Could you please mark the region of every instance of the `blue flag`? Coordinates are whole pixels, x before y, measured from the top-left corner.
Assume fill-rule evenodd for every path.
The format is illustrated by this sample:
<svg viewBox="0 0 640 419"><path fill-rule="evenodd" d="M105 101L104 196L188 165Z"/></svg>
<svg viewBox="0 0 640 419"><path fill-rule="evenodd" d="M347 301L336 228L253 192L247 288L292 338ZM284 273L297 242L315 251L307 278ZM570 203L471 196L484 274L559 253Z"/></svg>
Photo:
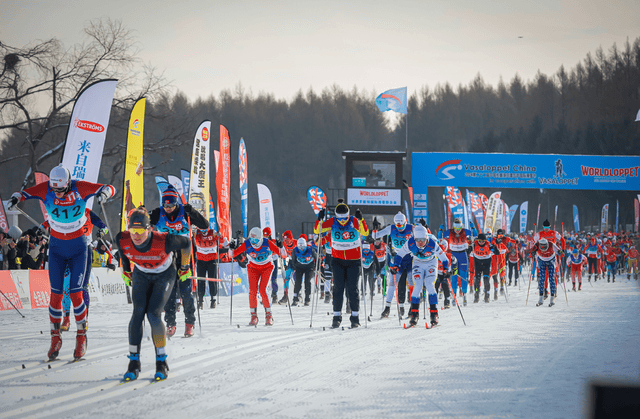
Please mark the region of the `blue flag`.
<svg viewBox="0 0 640 419"><path fill-rule="evenodd" d="M574 229L576 232L580 231L579 219L579 215L578 208L576 205L573 205L573 213Z"/></svg>
<svg viewBox="0 0 640 419"><path fill-rule="evenodd" d="M402 88L392 89L384 92L378 96L375 100L375 102L380 111L383 112L391 110L398 113L407 114L407 87Z"/></svg>

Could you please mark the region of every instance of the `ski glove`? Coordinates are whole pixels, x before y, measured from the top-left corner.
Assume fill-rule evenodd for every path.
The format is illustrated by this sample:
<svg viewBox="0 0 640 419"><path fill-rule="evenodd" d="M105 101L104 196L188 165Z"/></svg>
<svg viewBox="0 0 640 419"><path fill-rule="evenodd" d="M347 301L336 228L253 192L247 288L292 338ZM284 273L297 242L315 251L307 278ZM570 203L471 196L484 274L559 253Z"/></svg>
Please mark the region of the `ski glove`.
<svg viewBox="0 0 640 419"><path fill-rule="evenodd" d="M425 220L426 219L422 219L422 218L418 220L420 224L426 228L427 228L427 224Z"/></svg>
<svg viewBox="0 0 640 419"><path fill-rule="evenodd" d="M97 234L98 239L100 239L104 237L108 234L108 230L109 231L107 227L100 228Z"/></svg>
<svg viewBox="0 0 640 419"><path fill-rule="evenodd" d="M398 273L398 267L396 266L394 266L389 268L390 272L395 275L396 274Z"/></svg>
<svg viewBox="0 0 640 419"><path fill-rule="evenodd" d="M362 220L363 219L362 212L361 213L360 209L356 209L355 216L358 220Z"/></svg>
<svg viewBox="0 0 640 419"><path fill-rule="evenodd" d="M99 193L101 194L98 194L97 199L99 204L104 204L107 200L109 197L108 193L103 189L104 190Z"/></svg>
<svg viewBox="0 0 640 419"><path fill-rule="evenodd" d="M113 271L117 270L116 269L116 266L113 264L107 264L107 268Z"/></svg>
<svg viewBox="0 0 640 419"><path fill-rule="evenodd" d="M235 240L231 240L229 243L229 248L233 250L234 249L237 247Z"/></svg>
<svg viewBox="0 0 640 419"><path fill-rule="evenodd" d="M184 265L179 268L178 273L180 280L183 282L192 276L191 270L189 265Z"/></svg>
<svg viewBox="0 0 640 419"><path fill-rule="evenodd" d="M16 192L11 196L8 208L10 210L20 202L22 198L22 194L20 192Z"/></svg>
<svg viewBox="0 0 640 419"><path fill-rule="evenodd" d="M322 221L324 219L326 211L325 212L325 208L322 208L319 212L317 217L319 221Z"/></svg>
<svg viewBox="0 0 640 419"><path fill-rule="evenodd" d="M282 248L283 245L281 240L280 239L276 239L275 243L278 248Z"/></svg>
<svg viewBox="0 0 640 419"><path fill-rule="evenodd" d="M124 281L127 286L131 286L132 280L132 272L128 272L124 271L123 270L122 277Z"/></svg>

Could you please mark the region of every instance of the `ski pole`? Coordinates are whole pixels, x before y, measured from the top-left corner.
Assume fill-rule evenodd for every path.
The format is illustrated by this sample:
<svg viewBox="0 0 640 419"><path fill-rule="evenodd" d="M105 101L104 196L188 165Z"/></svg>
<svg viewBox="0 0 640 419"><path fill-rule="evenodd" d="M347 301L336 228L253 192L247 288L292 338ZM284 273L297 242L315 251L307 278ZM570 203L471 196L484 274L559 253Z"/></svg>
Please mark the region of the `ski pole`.
<svg viewBox="0 0 640 419"><path fill-rule="evenodd" d="M532 262L530 277L527 293L526 301L525 305L529 304L528 303L528 300L532 278L534 273L535 267L533 261Z"/></svg>
<svg viewBox="0 0 640 419"><path fill-rule="evenodd" d="M230 294L231 292L230 299L230 325L232 325L232 310L233 294L234 278L233 271L234 266L233 257L231 259L231 281Z"/></svg>
<svg viewBox="0 0 640 419"><path fill-rule="evenodd" d="M455 294L454 292L453 294L455 302L460 314L464 325L466 326L466 323L463 316ZM447 278L446 278L450 288L450 290L452 289L449 277L447 275Z"/></svg>
<svg viewBox="0 0 640 419"><path fill-rule="evenodd" d="M363 293L366 291L365 284L364 273L363 260L363 245L362 236L360 233L360 248L361 252L360 263L361 283L363 291ZM364 295L363 295L363 299L365 318L365 328L369 327L368 326L368 320L366 314L366 299ZM357 289L357 284L356 286L356 291Z"/></svg>
<svg viewBox="0 0 640 419"><path fill-rule="evenodd" d="M312 326L312 322L314 309L313 305L314 301L317 297L318 285L319 265L321 257L321 241L322 227L317 235L317 244L318 252L316 255L316 259L315 266L316 264L315 279L315 285L314 296L312 302L310 321L310 329ZM316 310L317 308L317 302L316 304Z"/></svg>
<svg viewBox="0 0 640 419"><path fill-rule="evenodd" d="M288 296L288 283L285 278L286 274L285 270L284 269L284 259L282 259L281 270L281 272L285 289L285 296L287 300L287 305L290 313L290 317L292 322L292 326L294 323L291 308Z"/></svg>
<svg viewBox="0 0 640 419"><path fill-rule="evenodd" d="M0 290L0 294L6 299L22 318L26 318L25 317L17 308L7 296Z"/></svg>
<svg viewBox="0 0 640 419"><path fill-rule="evenodd" d="M99 202L104 218L104 222L107 227L108 231L109 229L109 233L111 240L111 242L114 243L114 239L112 233L112 231L109 225L108 218L102 202Z"/></svg>

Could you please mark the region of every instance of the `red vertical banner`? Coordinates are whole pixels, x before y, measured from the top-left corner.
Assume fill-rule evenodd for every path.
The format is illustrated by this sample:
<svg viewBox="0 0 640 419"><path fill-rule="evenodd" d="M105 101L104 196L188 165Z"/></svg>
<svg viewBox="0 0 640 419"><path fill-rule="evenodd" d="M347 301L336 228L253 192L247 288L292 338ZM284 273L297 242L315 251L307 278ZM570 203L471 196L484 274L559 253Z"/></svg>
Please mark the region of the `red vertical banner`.
<svg viewBox="0 0 640 419"><path fill-rule="evenodd" d="M35 179L35 183L38 184L42 183L47 182L49 181L49 177L45 174L41 172L36 172L34 173ZM45 222L48 218L48 214L44 204L43 201L39 200L38 201L45 220Z"/></svg>
<svg viewBox="0 0 640 419"><path fill-rule="evenodd" d="M636 233L639 231L640 211L640 204L638 199L634 199L635 219L635 231Z"/></svg>
<svg viewBox="0 0 640 419"><path fill-rule="evenodd" d="M31 302L31 308L49 308L50 292L49 272L46 270L29 270L29 283Z"/></svg>
<svg viewBox="0 0 640 419"><path fill-rule="evenodd" d="M21 301L14 282L11 276L10 271L6 270L0 270L0 288L5 296L0 295L0 310L13 310L12 302L16 308L21 309L23 308Z"/></svg>
<svg viewBox="0 0 640 419"><path fill-rule="evenodd" d="M9 228L8 220L5 211L4 204L3 206L1 195L0 197L0 227L4 232L8 232Z"/></svg>
<svg viewBox="0 0 640 419"><path fill-rule="evenodd" d="M220 234L228 239L232 238L232 232L230 214L230 142L228 130L222 125L220 125L220 155L216 178L216 186L218 197L218 221Z"/></svg>

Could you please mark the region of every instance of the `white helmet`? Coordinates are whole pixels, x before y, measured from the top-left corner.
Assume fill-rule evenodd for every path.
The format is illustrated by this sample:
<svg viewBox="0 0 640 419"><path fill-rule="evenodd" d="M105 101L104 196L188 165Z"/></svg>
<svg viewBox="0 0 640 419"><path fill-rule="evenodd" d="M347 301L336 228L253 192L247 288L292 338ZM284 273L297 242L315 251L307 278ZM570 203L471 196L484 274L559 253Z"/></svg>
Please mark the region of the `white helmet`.
<svg viewBox="0 0 640 419"><path fill-rule="evenodd" d="M548 247L548 243L547 239L543 238L541 238L538 242L539 247L543 248L541 249L546 249Z"/></svg>
<svg viewBox="0 0 640 419"><path fill-rule="evenodd" d="M455 230L459 230L463 228L463 224L461 220L458 218L457 218L454 220L453 227Z"/></svg>
<svg viewBox="0 0 640 419"><path fill-rule="evenodd" d="M418 225L414 227L413 232L413 236L415 241L422 240L427 240L428 234L427 230L424 226L420 225Z"/></svg>
<svg viewBox="0 0 640 419"><path fill-rule="evenodd" d="M297 246L301 251L307 248L307 241L303 238L299 238L297 241Z"/></svg>
<svg viewBox="0 0 640 419"><path fill-rule="evenodd" d="M262 232L262 230L258 227L254 227L250 230L249 234L249 238L251 245L255 248L259 247L259 246L262 242L263 237Z"/></svg>
<svg viewBox="0 0 640 419"><path fill-rule="evenodd" d="M49 184L51 188L56 192L66 192L69 187L71 182L71 178L69 170L60 164L52 169L50 173L49 180Z"/></svg>
<svg viewBox="0 0 640 419"><path fill-rule="evenodd" d="M404 230L404 229L406 225L406 218L404 214L400 212L398 212L394 217L394 223L399 230ZM398 226L400 225L401 227Z"/></svg>

